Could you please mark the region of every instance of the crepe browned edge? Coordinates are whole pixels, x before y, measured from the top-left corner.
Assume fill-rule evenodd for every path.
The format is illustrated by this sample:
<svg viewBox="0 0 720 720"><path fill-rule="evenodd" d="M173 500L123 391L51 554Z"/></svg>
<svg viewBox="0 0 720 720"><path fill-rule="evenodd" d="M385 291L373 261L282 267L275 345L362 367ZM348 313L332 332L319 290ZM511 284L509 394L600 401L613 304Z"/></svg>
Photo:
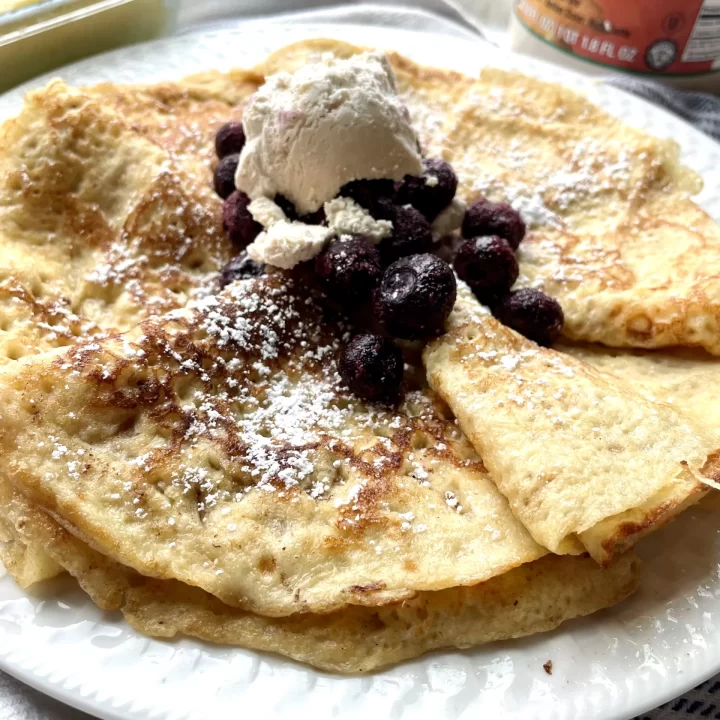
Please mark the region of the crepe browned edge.
<svg viewBox="0 0 720 720"><path fill-rule="evenodd" d="M651 402L620 381L574 359L537 346L499 323L465 288L461 288L458 303L448 322L448 333L429 344L423 355L430 384L450 406L517 516L538 542L556 553L589 553L604 566L639 539L658 528L703 497L718 474L717 448L713 434L705 435L690 420L666 404ZM672 460L666 453L680 446L687 455ZM596 473L588 477L589 462L597 462ZM651 459L655 474L649 472Z"/></svg>
<svg viewBox="0 0 720 720"><path fill-rule="evenodd" d="M343 673L366 673L439 649L462 648L549 631L570 619L587 615L622 601L638 586L640 562L631 552L619 558L610 569L602 569L588 557L547 556L478 585L417 594L406 601L377 608L352 607L325 615L296 615L285 618L268 618L226 606L214 596L179 582L148 579L91 549L16 491L8 506L8 515L19 536L33 542L40 540L51 558L73 575L98 606L106 610L119 610L136 630L159 639L188 634L206 641L277 653L328 671Z"/></svg>

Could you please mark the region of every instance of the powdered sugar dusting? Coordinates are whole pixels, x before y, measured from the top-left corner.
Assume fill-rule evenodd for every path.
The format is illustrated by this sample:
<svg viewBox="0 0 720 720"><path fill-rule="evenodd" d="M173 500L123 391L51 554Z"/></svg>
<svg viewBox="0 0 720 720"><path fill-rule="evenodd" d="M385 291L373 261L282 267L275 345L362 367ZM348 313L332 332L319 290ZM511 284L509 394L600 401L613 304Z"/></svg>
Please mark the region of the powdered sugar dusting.
<svg viewBox="0 0 720 720"><path fill-rule="evenodd" d="M462 155L456 162L456 168L471 180L472 191L493 200L508 202L521 213L529 227L536 228L543 226L562 227L563 216L570 207L588 197L616 191L620 188L630 188L633 168L626 151L620 149L616 154L605 144L589 139L578 142L569 158L556 169L545 169L543 158L531 145L516 139L510 142L510 147L498 151L496 158L502 169L486 172L480 167L466 167ZM527 181L520 179L529 172L532 177ZM476 161L468 159L474 166Z"/></svg>
<svg viewBox="0 0 720 720"><path fill-rule="evenodd" d="M207 295L190 302L186 308L146 322L130 341L127 336L113 341L111 354L103 343L81 342L72 354L79 361L75 372L83 372L92 354L97 354L102 381L115 383L119 371L112 356L142 368L146 363L153 376L176 377L178 396L170 396L172 428L182 428L172 474L159 481L166 496L178 495L195 503L200 517L237 503L253 491L295 503L303 496L318 502L331 499L342 512L341 527L359 527L364 521L365 495L377 474L407 473L399 487L432 489L439 455L448 452L449 443L459 442L454 424L437 422L429 395L410 389L401 408L364 404L345 388L336 370L335 355L349 336L348 326L323 320L322 310L300 282L276 273L259 279L233 283L218 295ZM398 464L404 442L428 422L437 433L428 448L408 455L406 471ZM151 449L129 463L144 475L156 471L156 452ZM129 489L136 518L154 515L138 498L144 497L133 483ZM228 449L223 461L208 459L208 447ZM347 492L339 491L350 473L359 481ZM426 523L418 522L407 528L415 534L425 531ZM443 495L435 505L441 508Z"/></svg>

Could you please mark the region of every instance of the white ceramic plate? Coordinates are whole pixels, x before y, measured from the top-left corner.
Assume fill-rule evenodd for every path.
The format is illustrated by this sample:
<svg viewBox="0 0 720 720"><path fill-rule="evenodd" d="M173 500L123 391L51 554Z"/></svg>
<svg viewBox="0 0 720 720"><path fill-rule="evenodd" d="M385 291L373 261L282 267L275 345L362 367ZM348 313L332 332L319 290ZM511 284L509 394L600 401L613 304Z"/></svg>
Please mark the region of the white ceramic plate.
<svg viewBox="0 0 720 720"><path fill-rule="evenodd" d="M369 677L338 677L278 657L184 640L164 643L137 635L117 615L103 614L68 580L56 581L43 597L26 595L6 577L0 577L0 668L55 697L101 717L126 720L174 720L260 716L267 719L384 718L522 718L526 720L624 720L676 696L720 670L720 515L693 510L640 545L645 564L641 591L621 606L566 625L551 633L467 651L435 653ZM435 36L376 27L287 25L267 25L201 36L185 36L119 51L71 67L61 74L73 84L108 80L137 83L177 77L203 69L250 65L283 44L312 36L332 36L365 44L396 49L424 63L475 73L482 64L510 66L579 88L607 110L657 135L673 137L682 144L685 162L704 175L706 186L701 203L720 221L720 195L714 194L720 179L720 147L678 119L618 91L528 59L507 55L460 37ZM16 91L0 99L0 117L18 110L21 94ZM548 677L541 665L552 659L553 675Z"/></svg>

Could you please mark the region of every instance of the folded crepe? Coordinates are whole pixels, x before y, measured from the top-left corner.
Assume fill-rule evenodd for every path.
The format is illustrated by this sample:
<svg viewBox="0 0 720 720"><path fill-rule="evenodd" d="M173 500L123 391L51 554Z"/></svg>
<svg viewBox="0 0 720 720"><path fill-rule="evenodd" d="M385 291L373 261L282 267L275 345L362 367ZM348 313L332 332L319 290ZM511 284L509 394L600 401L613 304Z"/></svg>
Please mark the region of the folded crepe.
<svg viewBox="0 0 720 720"><path fill-rule="evenodd" d="M132 333L79 341L70 350L31 356L0 375L0 448L5 476L28 497L100 551L144 575L177 580L203 588L229 604L276 617L304 611L327 612L349 605L378 605L412 596L417 591L475 584L546 554L514 517L476 453L420 377L417 385L406 385L405 401L395 409L363 403L344 387L332 362L347 328L324 317L322 306L307 295L302 277L275 273L237 283L186 308L144 322Z"/></svg>
<svg viewBox="0 0 720 720"><path fill-rule="evenodd" d="M1 328L9 327L7 359L77 342L76 337L96 333L116 360L138 346L102 334L131 327L154 312L184 305L197 286L196 278L218 269L228 256L217 222L219 203L211 194L212 133L224 120L241 117L240 105L262 81L263 72L290 70L320 53L352 54L361 50L335 41L313 41L282 49L254 72L204 73L179 83L140 88L105 85L79 92L57 84L32 96L21 120L7 126L0 154L11 163L2 167L9 192L0 229L0 247L10 237L16 263L7 280L21 281L21 292L12 285L0 310L10 309ZM541 557L545 551L515 521L466 440L459 435L446 438L450 453L439 459L426 446L438 425L448 434L452 419L424 389L406 415L425 407L433 427L409 435L423 461L416 464L406 453L410 482L422 484L428 455L436 470L453 465L448 487L434 488L430 502L455 513L479 514L453 524L443 512L431 526L419 514L397 519L380 506L380 512L419 538L431 527L441 531L442 542L427 541L429 559L457 554L454 538L468 537L467 523L490 517L474 548L475 567L461 554L457 568L438 583L471 582L519 566L478 586L426 592L401 587L404 576L417 585L417 570L407 566L391 582L394 593L386 593L385 579L352 588L353 603L380 603L405 596L405 605L374 608L352 607L324 616L306 615L271 621L228 606L206 592L172 580L161 580L162 568L144 565L153 580L93 549L77 537L85 533L67 518L65 502L53 503L45 493L30 494L54 514L54 520L0 477L0 542L11 572L27 584L65 568L76 576L100 606L122 609L132 624L148 633L168 636L180 631L208 639L276 651L339 671L364 671L437 647L465 645L547 629L563 620L617 602L634 588L638 567L630 554L605 572L585 558ZM572 92L513 73L486 70L478 80L423 67L391 54L402 92L427 152L444 153L455 144L452 133L476 122L457 110L473 97L490 103L495 116L526 117L536 124L565 123L564 133L575 139L578 124L590 121L603 136L602 124L624 142L628 136L605 114ZM68 396L91 405L86 430L115 450L128 453L130 435L148 440L147 426L134 427L124 397L112 397L113 419L93 405L99 398L78 382ZM67 369L49 358L33 378L24 370L14 387L25 403L17 417L35 417L30 399L41 397ZM72 447L51 439L68 481L86 472L79 445ZM674 163L672 144L659 151L665 172L678 187L692 187L696 179ZM127 372L129 394L148 400L142 373ZM47 321L41 299L72 312L73 318ZM459 165L463 190L468 188L484 166ZM41 245L52 270L37 279L34 258ZM177 199L190 210L179 224L167 223ZM57 187L79 203L70 214L58 204ZM336 560L353 557L340 542L323 550ZM214 493L213 484L189 482L201 501ZM260 559L257 570L268 576L268 588L278 581L271 564ZM282 533L283 520L270 512L262 521ZM354 519L351 492L341 514L343 523ZM182 272L166 278L167 265L180 261ZM198 221L194 213L205 207L216 219ZM26 319L17 324L16 300L21 297ZM79 354L91 364L94 351L86 344ZM149 441L155 451L163 445L162 432ZM111 543L101 549L116 558L119 550ZM195 509L201 524L208 518L198 503ZM26 328L20 344L11 332ZM44 233L49 227L55 235L50 246ZM18 168L28 162L31 170L26 177ZM33 448L20 464L32 464ZM138 167L126 157L138 157L145 165ZM159 306L146 306L160 292ZM181 390L191 395L195 379ZM208 458L211 475L218 459ZM183 244L189 226L192 243ZM110 182L112 193L100 193Z"/></svg>
<svg viewBox="0 0 720 720"><path fill-rule="evenodd" d="M522 86L530 96L546 94L551 98L559 91L534 79L500 76L497 87L484 93L473 87L445 125L444 153L459 174L461 192L467 200L483 197L508 202L522 213L531 231L519 249L520 277L517 285L542 288L562 304L566 320L563 332L569 339L621 347L659 348L677 345L700 347L715 355L720 354L720 329L718 325L720 232L717 223L689 198L703 186L700 177L680 164L679 147L674 141L654 138L593 107L587 100L566 90L561 102L569 109L549 115L546 102L537 113L518 103L511 90Z"/></svg>
<svg viewBox="0 0 720 720"><path fill-rule="evenodd" d="M428 344L423 357L431 387L449 404L515 514L538 542L557 554L587 551L599 562L606 565L614 556L706 494L711 481L702 474L705 467L710 475L716 470L708 459L717 449L716 440L669 405L653 402L614 378L570 356L537 346L496 321L465 287L460 290L458 302L447 324L448 333Z"/></svg>
<svg viewBox="0 0 720 720"><path fill-rule="evenodd" d="M28 94L21 114L0 127L0 249L5 265L0 271L0 363L12 364L24 356L74 344L78 337L128 329L155 313L182 306L201 288L212 284L214 275L235 252L221 231L221 203L212 190L212 171L216 161L213 145L215 132L225 121L241 119L243 104L264 80L264 73L292 70L328 51L342 57L364 51L360 48L333 40L312 40L282 48L254 71L204 72L178 82L144 86L122 86L108 83L82 89L70 88L60 81ZM391 55L401 91L420 123L421 139L427 147L439 144L443 119L473 80L455 73L425 69L397 55ZM58 571L36 543L24 544L3 521L0 504L0 556L23 587Z"/></svg>
<svg viewBox="0 0 720 720"><path fill-rule="evenodd" d="M105 85L80 90L55 80L46 88L28 94L21 114L0 127L0 283L0 363L12 367L21 357L74 344L78 338L127 329L155 313L181 307L231 258L234 251L221 230L220 201L212 194L210 154L215 130L234 112L231 106L198 89L166 84L139 89ZM61 571L35 542L21 542L10 523L3 523L0 501L0 558L20 585L27 586ZM249 95L249 76L236 72L233 79L236 100Z"/></svg>
<svg viewBox="0 0 720 720"><path fill-rule="evenodd" d="M120 610L130 625L149 636L167 638L182 634L214 642L281 654L328 671L343 673L365 673L441 648L467 647L551 630L567 620L589 614L621 601L636 589L639 576L639 563L632 552L620 557L610 569L602 569L588 557L547 556L478 585L417 594L401 603L375 608L353 607L325 615L302 614L284 618L263 617L224 605L214 596L179 582L146 578L89 547L16 492L6 506L8 519L28 543L41 543L52 560L72 574L97 605L106 610Z"/></svg>
<svg viewBox="0 0 720 720"><path fill-rule="evenodd" d="M567 353L631 386L649 399L670 404L690 419L707 434L720 436L720 358L698 349L680 348L650 351L603 347L599 345L572 345L564 341L553 346L560 353Z"/></svg>

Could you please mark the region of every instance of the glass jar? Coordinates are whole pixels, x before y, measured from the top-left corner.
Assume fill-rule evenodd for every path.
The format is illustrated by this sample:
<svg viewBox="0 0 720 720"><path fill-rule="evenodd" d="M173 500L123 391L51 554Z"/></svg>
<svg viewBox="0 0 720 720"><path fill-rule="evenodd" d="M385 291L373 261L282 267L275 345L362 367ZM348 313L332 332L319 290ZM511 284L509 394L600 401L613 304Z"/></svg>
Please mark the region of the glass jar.
<svg viewBox="0 0 720 720"><path fill-rule="evenodd" d="M7 90L26 80L79 59L113 48L158 37L171 29L176 8L174 0L15 0L0 0L0 92Z"/></svg>
<svg viewBox="0 0 720 720"><path fill-rule="evenodd" d="M684 88L720 93L720 0L516 0L511 26L512 46L515 50L570 65L581 71L606 74L610 71L624 71L647 76Z"/></svg>

